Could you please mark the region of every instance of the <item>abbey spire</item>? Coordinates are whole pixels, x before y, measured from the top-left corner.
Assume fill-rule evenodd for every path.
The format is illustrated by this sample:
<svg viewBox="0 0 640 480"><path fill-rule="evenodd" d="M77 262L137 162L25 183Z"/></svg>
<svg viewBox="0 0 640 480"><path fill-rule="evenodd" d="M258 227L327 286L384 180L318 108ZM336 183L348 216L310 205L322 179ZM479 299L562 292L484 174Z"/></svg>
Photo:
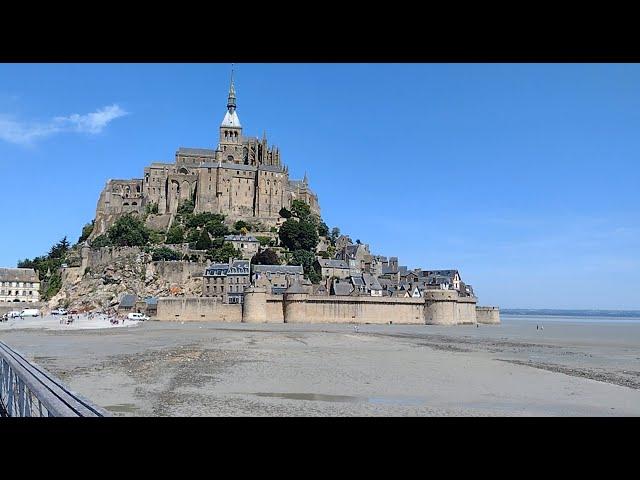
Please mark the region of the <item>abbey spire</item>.
<svg viewBox="0 0 640 480"><path fill-rule="evenodd" d="M221 127L241 128L240 121L236 111L236 96L233 75L233 71L232 69L231 79L227 103L227 111L223 120Z"/></svg>
<svg viewBox="0 0 640 480"><path fill-rule="evenodd" d="M237 144L241 141L242 135L242 128L236 109L236 95L233 74L233 70L232 68L227 104L227 111L220 127L220 144Z"/></svg>

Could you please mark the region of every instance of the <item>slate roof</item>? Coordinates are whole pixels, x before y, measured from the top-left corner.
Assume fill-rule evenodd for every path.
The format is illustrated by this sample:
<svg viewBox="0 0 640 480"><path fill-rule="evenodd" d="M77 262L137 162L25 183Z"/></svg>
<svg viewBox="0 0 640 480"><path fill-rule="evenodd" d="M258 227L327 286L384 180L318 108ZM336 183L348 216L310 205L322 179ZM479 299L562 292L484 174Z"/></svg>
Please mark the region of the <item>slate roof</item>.
<svg viewBox="0 0 640 480"><path fill-rule="evenodd" d="M215 276L238 275L249 275L249 270L250 264L249 260L233 260L230 268L229 263L214 263L210 264L205 271L204 276Z"/></svg>
<svg viewBox="0 0 640 480"><path fill-rule="evenodd" d="M303 274L303 266L279 265L254 265L253 268L254 273L273 273L296 274Z"/></svg>
<svg viewBox="0 0 640 480"><path fill-rule="evenodd" d="M157 305L158 301L159 300L155 297L149 297L145 298L145 301L148 306Z"/></svg>
<svg viewBox="0 0 640 480"><path fill-rule="evenodd" d="M179 147L177 154L189 155L206 156L215 156L215 150L209 149L191 148Z"/></svg>
<svg viewBox="0 0 640 480"><path fill-rule="evenodd" d="M226 112L223 120L221 126L224 127L241 127L241 124L238 116L236 111L234 109L233 113L228 111Z"/></svg>
<svg viewBox="0 0 640 480"><path fill-rule="evenodd" d="M350 284L346 282L340 282L334 281L332 288L333 291L336 296L346 296L350 295L350 294L353 289L351 285L352 284Z"/></svg>
<svg viewBox="0 0 640 480"><path fill-rule="evenodd" d="M363 274L363 279L366 285L369 290L382 290L382 287L379 282L377 278L370 274L366 273Z"/></svg>
<svg viewBox="0 0 640 480"><path fill-rule="evenodd" d="M296 278L292 283L286 290L285 293L307 293L307 291L300 283Z"/></svg>
<svg viewBox="0 0 640 480"><path fill-rule="evenodd" d="M333 259L318 259L318 261L321 267L326 268L341 268L348 269L349 267L347 263L343 260Z"/></svg>
<svg viewBox="0 0 640 480"><path fill-rule="evenodd" d="M0 268L0 281L37 282L40 281L34 269L28 268Z"/></svg>
<svg viewBox="0 0 640 480"><path fill-rule="evenodd" d="M255 237L251 236L237 235L228 235L224 237L225 242L226 241L235 241L254 242L258 242L258 241Z"/></svg>
<svg viewBox="0 0 640 480"><path fill-rule="evenodd" d="M137 299L137 296L134 294L124 294L121 298L120 303L120 307L134 307Z"/></svg>
<svg viewBox="0 0 640 480"><path fill-rule="evenodd" d="M398 273L394 271L392 267L383 265L382 268L382 274L391 274Z"/></svg>
<svg viewBox="0 0 640 480"><path fill-rule="evenodd" d="M365 286L365 282L362 277L355 276L351 276L350 279L354 286L359 287L363 287Z"/></svg>

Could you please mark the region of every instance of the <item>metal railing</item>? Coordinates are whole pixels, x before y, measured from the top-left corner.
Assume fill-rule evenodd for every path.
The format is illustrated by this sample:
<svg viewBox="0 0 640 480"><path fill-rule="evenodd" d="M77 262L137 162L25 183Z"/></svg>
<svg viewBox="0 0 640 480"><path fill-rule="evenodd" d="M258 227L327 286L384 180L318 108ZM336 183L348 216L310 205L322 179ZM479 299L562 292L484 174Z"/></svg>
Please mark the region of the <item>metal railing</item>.
<svg viewBox="0 0 640 480"><path fill-rule="evenodd" d="M94 405L86 399L70 390L57 378L38 366L29 362L22 355L0 341L0 416L17 417L97 417L110 416L107 411Z"/></svg>

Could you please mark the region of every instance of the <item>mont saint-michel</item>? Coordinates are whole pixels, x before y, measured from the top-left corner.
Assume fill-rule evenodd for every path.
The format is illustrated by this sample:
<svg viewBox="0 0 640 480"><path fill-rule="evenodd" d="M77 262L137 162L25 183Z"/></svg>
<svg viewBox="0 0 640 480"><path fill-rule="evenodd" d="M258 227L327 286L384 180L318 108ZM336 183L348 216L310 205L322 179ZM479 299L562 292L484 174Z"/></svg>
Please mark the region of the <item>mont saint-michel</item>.
<svg viewBox="0 0 640 480"><path fill-rule="evenodd" d="M52 271L49 263L36 260L21 262L22 271L42 276L48 308L83 311L110 310L124 314L138 313L163 321L211 321L269 323L339 323L454 324L499 323L498 307L479 307L472 285L465 283L458 269L408 268L399 264L399 257L375 254L368 244L340 233L340 227L330 229L322 220L318 196L312 191L307 174L300 180L291 179L279 147L270 146L264 133L261 139L244 133L238 112L236 90L232 76L216 149L178 147L173 164L155 162L145 168L142 178L108 180L99 197L94 220L84 228L80 241L70 249L64 244L57 247L65 261ZM7 300L25 300L21 287L8 290Z"/></svg>
<svg viewBox="0 0 640 480"><path fill-rule="evenodd" d="M561 96L546 98L558 84L536 77L547 88L522 96L537 68L464 65L244 66L232 71L226 66L128 65L80 66L42 65L36 75L23 66L0 67L0 156L12 160L4 171L7 197L30 203L4 209L5 216L21 216L2 236L0 279L0 416L524 416L639 415L640 328L634 311L599 311L597 296L610 277L618 281L606 298L628 298L631 276L602 274L621 258L609 258L606 265L585 254L593 246L623 255L634 230L623 224L591 223L562 216L564 210L580 216L573 197L589 202L562 177L567 161L560 147L592 142L597 133L577 142L565 135L550 149L557 128L535 114L554 108ZM551 299L584 308L533 310L555 305ZM576 301L584 290L593 298L593 305ZM48 87L46 96L32 86L31 78ZM570 105L593 105L594 94ZM589 152L613 151L595 143ZM617 201L633 190L619 189ZM601 170L604 179L614 168Z"/></svg>

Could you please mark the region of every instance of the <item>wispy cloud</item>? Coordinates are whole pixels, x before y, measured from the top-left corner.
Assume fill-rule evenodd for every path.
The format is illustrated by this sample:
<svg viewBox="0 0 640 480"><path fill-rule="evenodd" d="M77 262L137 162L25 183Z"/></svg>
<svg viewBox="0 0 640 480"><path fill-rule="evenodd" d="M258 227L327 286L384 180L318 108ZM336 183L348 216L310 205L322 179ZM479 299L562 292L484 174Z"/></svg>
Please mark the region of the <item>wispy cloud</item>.
<svg viewBox="0 0 640 480"><path fill-rule="evenodd" d="M116 104L112 104L87 114L79 114L75 113L68 116L60 116L44 123L18 121L6 114L0 114L0 139L10 143L25 145L30 145L42 139L58 133L68 132L85 133L94 135L100 133L112 121L129 113Z"/></svg>

